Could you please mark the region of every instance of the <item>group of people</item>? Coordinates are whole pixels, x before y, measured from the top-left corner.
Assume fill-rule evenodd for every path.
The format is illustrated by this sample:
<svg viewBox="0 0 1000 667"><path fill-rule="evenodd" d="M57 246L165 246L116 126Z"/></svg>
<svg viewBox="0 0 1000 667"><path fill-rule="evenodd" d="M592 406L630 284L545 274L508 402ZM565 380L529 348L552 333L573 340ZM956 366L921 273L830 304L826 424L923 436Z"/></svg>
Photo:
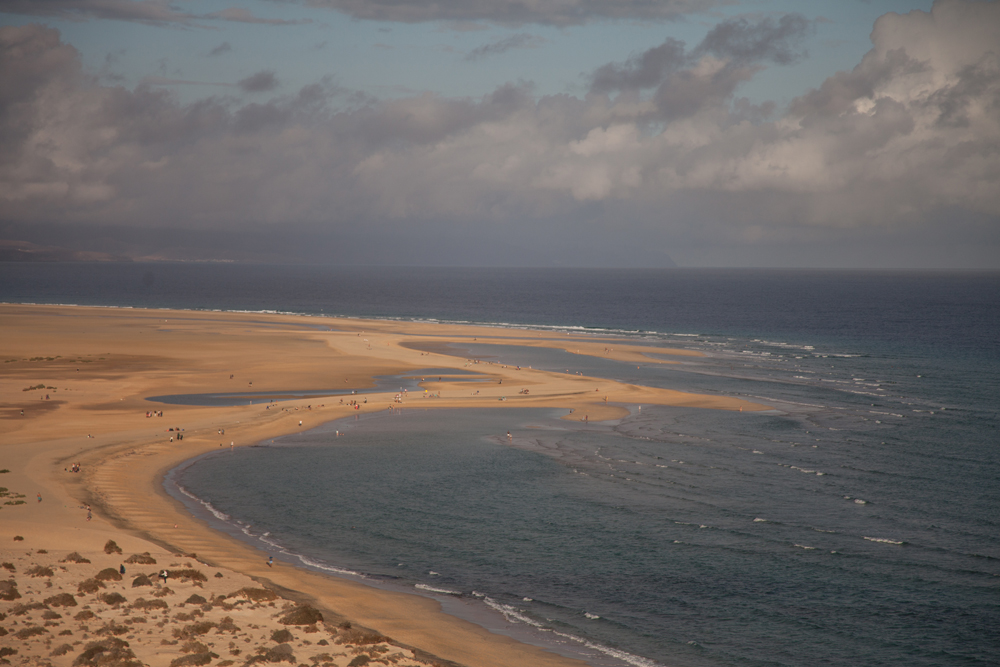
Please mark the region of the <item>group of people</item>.
<svg viewBox="0 0 1000 667"><path fill-rule="evenodd" d="M161 410L159 411L147 411L146 414L146 418L149 418L155 416L159 417L163 417L163 411Z"/></svg>

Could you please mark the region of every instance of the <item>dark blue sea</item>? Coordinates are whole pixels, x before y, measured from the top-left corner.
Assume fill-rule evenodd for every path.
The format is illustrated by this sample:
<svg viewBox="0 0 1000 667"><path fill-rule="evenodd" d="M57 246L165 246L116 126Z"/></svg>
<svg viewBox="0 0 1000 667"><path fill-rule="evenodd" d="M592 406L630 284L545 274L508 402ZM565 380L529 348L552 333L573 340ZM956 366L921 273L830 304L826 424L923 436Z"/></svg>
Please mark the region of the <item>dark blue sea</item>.
<svg viewBox="0 0 1000 667"><path fill-rule="evenodd" d="M288 562L440 599L447 611L596 664L677 667L859 665L1000 665L1000 274L733 270L563 270L250 266L203 264L0 264L0 301L275 312L455 322L572 332L705 352L678 365L636 366L549 350L462 342L454 355L609 378L632 383L748 398L776 408L761 414L631 405L628 418L586 425L559 420L566 410L418 410L342 421L245 449L206 456L175 471L170 482L197 515Z"/></svg>

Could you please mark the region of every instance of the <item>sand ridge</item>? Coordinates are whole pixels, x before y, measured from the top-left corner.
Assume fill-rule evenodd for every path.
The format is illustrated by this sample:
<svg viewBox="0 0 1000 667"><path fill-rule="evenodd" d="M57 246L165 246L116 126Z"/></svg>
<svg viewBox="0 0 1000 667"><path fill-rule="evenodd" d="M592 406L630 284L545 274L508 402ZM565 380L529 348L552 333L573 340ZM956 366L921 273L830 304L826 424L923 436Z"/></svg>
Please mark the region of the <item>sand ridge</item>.
<svg viewBox="0 0 1000 667"><path fill-rule="evenodd" d="M278 561L267 566L264 553L208 528L162 490L163 475L178 464L203 452L247 445L352 415L397 409L544 407L566 409L565 420L598 421L626 416L630 405L655 404L752 411L768 408L748 401L630 385L599 378L541 371L427 351L414 343L446 344L467 341L541 345L629 362L675 352L595 337L454 325L259 314L44 306L0 305L4 347L0 355L0 454L9 473L0 474L0 484L23 496L21 505L0 505L0 544L16 547L10 554L73 551L88 555L111 538L131 553L195 554L194 567L232 577L249 577L257 586L280 592L286 602L311 605L325 615L391 637L397 646L414 647L437 660L472 666L582 664L444 614L434 599L379 590L351 581L319 575ZM398 396L393 392L333 395L223 408L154 404L145 397L184 393L364 390L373 387L375 376L415 373L432 368L474 372L480 381L471 383L445 373L423 379L421 390ZM232 659L210 646L219 656L206 664ZM16 534L25 538L24 549L11 541ZM11 560L21 581L22 562ZM9 646L10 634L0 638L0 645ZM233 591L211 590L216 597Z"/></svg>

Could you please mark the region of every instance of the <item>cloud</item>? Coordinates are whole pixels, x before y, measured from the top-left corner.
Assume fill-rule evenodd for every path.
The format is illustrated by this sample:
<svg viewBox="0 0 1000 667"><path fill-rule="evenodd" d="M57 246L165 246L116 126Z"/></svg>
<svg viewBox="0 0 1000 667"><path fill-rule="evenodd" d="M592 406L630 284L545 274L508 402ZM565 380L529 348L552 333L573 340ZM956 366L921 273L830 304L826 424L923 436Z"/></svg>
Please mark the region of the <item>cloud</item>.
<svg viewBox="0 0 1000 667"><path fill-rule="evenodd" d="M136 22L154 25L189 24L198 17L189 13L178 11L170 4L153 0L0 0L0 13L22 14L32 16L49 16L71 20L104 19Z"/></svg>
<svg viewBox="0 0 1000 667"><path fill-rule="evenodd" d="M519 33L484 45L474 49L465 56L464 60L469 61L475 61L492 56L501 54L514 49L537 48L547 41L543 38L525 33Z"/></svg>
<svg viewBox="0 0 1000 667"><path fill-rule="evenodd" d="M279 85L276 75L273 71L263 70L241 80L237 84L243 91L248 93L267 92L273 90Z"/></svg>
<svg viewBox="0 0 1000 667"><path fill-rule="evenodd" d="M756 62L767 60L784 65L791 64L804 58L807 52L799 47L810 26L809 20L799 14L788 14L783 16L776 22L770 17L756 23L752 23L743 18L725 21L715 26L696 49L695 53L710 53L720 58L730 58L744 62Z"/></svg>
<svg viewBox="0 0 1000 667"><path fill-rule="evenodd" d="M209 52L209 56L218 56L232 51L232 46L227 40L213 49Z"/></svg>
<svg viewBox="0 0 1000 667"><path fill-rule="evenodd" d="M336 10L358 19L409 23L444 21L462 23L483 21L506 25L540 24L555 25L577 25L596 20L637 20L656 21L673 20L687 14L705 11L722 3L718 0L659 0L653 3L646 0L563 0L559 2L525 2L521 0L416 0L405 2L394 0L304 0L307 5Z"/></svg>
<svg viewBox="0 0 1000 667"><path fill-rule="evenodd" d="M198 85L219 86L228 87L234 85L230 83L216 82L211 82L192 80L178 79L160 76L147 76L142 79L142 85L153 86L186 85Z"/></svg>
<svg viewBox="0 0 1000 667"><path fill-rule="evenodd" d="M249 10L242 8L235 8L235 7L208 14L204 17L211 19L216 19L235 22L272 25L286 25L307 24L313 21L310 19L294 20L272 19L267 19L254 16Z"/></svg>
<svg viewBox="0 0 1000 667"><path fill-rule="evenodd" d="M663 44L631 57L622 65L610 63L597 69L592 76L591 88L594 92L605 93L616 91L636 91L658 86L666 79L667 75L687 63L684 43L669 37Z"/></svg>
<svg viewBox="0 0 1000 667"><path fill-rule="evenodd" d="M871 32L872 48L852 70L836 73L793 101L782 114L737 98L737 87L779 52L744 40L720 40L701 52L671 43L595 70L587 95L537 95L528 84L506 85L477 100L419 94L383 101L352 95L324 81L262 103L242 103L227 97L182 104L168 91L147 84L132 89L104 85L83 73L78 52L42 26L0 27L0 204L7 219L28 225L49 222L222 230L324 230L344 254L373 261L446 261L449 256L494 263L589 262L600 255L625 263L668 253L683 264L851 265L860 261L1000 268L1000 188L1000 4L937 0L931 11L882 15ZM263 71L244 81L274 89L275 73Z"/></svg>

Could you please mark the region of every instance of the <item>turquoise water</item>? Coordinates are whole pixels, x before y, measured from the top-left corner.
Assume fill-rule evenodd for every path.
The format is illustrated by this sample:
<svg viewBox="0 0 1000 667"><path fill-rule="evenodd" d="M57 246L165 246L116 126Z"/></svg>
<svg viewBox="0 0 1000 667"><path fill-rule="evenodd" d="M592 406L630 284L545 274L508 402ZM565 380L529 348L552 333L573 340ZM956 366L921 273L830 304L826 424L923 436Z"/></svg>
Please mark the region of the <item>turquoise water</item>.
<svg viewBox="0 0 1000 667"><path fill-rule="evenodd" d="M564 422L559 411L424 411L416 409L343 422L239 451L205 457L174 473L194 511L210 516L216 526L247 539L275 557L442 599L447 609L498 630L584 656L594 665L1000 665L1000 442L997 417L1000 380L1000 277L996 274L925 274L849 272L545 271L378 269L344 270L319 267L61 267L0 269L0 300L211 309L264 310L476 322L621 336L651 345L682 346L707 353L674 366L624 364L554 351L463 343L455 354L650 385L749 398L776 407L763 415L633 405L621 422L583 425Z"/></svg>

